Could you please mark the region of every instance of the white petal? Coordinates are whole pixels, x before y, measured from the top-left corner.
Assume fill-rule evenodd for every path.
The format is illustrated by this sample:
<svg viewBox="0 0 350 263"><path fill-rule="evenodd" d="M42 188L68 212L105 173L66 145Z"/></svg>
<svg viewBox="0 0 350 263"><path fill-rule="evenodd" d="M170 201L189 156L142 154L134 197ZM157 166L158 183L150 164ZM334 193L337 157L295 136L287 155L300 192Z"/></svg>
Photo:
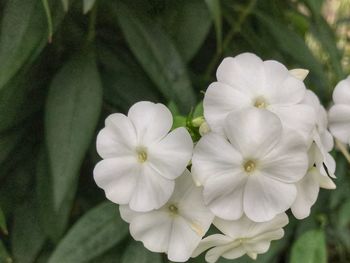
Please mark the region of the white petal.
<svg viewBox="0 0 350 263"><path fill-rule="evenodd" d="M223 134L223 128L226 116L232 111L236 111L252 105L252 99L244 93L224 83L215 82L210 85L206 91L203 102L204 108L204 116L212 130L219 133Z"/></svg>
<svg viewBox="0 0 350 263"><path fill-rule="evenodd" d="M129 202L130 198L136 187L137 181L140 175L140 168L134 156L131 157L129 157L106 159L101 161L95 166L94 171L94 179L97 185L104 190L107 198L113 202L119 204L126 204Z"/></svg>
<svg viewBox="0 0 350 263"><path fill-rule="evenodd" d="M181 175L185 169L189 162L192 156L193 144L191 137L186 129L182 127L183 128L178 128L169 133L168 135L159 142L155 143L148 147L148 158L147 160L154 170L157 170L159 174L168 179L174 179Z"/></svg>
<svg viewBox="0 0 350 263"><path fill-rule="evenodd" d="M304 138L305 142L308 142L315 125L316 121L315 113L313 108L308 105L304 104L297 104L295 105L290 105L286 106L282 105L271 105L267 108L276 114L282 122L283 128L286 128L290 130L296 131Z"/></svg>
<svg viewBox="0 0 350 263"><path fill-rule="evenodd" d="M150 102L146 101L142 101L135 104L129 109L128 116L132 122L135 128L137 135L139 145L147 146L148 144L161 139L169 132L172 126L173 120L171 113L167 107L162 104L157 104Z"/></svg>
<svg viewBox="0 0 350 263"><path fill-rule="evenodd" d="M168 201L174 190L175 182L171 180L165 178L150 166L145 163L142 167L141 174L138 179L137 184L132 195L129 205L131 209L141 212L149 211L153 209L157 209L164 205Z"/></svg>
<svg viewBox="0 0 350 263"><path fill-rule="evenodd" d="M251 220L244 215L238 220L232 221L224 220L216 217L213 223L220 231L234 239L239 238L253 238L272 231L283 227L288 224L288 218L286 214L282 213L273 218L272 220L265 222L258 223Z"/></svg>
<svg viewBox="0 0 350 263"><path fill-rule="evenodd" d="M350 105L340 104L338 105L334 105L329 111L329 124L331 133L338 139L342 142L346 144L350 143L349 142L350 136Z"/></svg>
<svg viewBox="0 0 350 263"><path fill-rule="evenodd" d="M231 220L235 220L241 217L243 213L243 198L244 186L247 180L247 175L242 172L227 172L218 174L208 179L205 184L203 194L204 200L212 212L217 216L224 219Z"/></svg>
<svg viewBox="0 0 350 263"><path fill-rule="evenodd" d="M221 234L213 234L215 235L211 235L201 240L200 244L198 246L195 250L192 255L192 257L196 257L205 251L212 247L225 245L232 242L233 241L232 238L226 236Z"/></svg>
<svg viewBox="0 0 350 263"><path fill-rule="evenodd" d="M225 58L219 66L217 70L217 81L225 83L243 92L252 94L253 95L257 93L263 89L264 77L264 71L263 62L260 58L255 55L251 53L244 53L232 58Z"/></svg>
<svg viewBox="0 0 350 263"><path fill-rule="evenodd" d="M268 153L276 146L279 141L282 131L281 123L277 116L267 110L254 108L249 108L236 113L229 114L226 119L225 133L233 146L247 159L258 159Z"/></svg>
<svg viewBox="0 0 350 263"><path fill-rule="evenodd" d="M185 219L181 217L175 217L173 221L172 231L170 235L168 255L168 259L172 261L180 262L184 262L188 260L198 245L201 240L202 236L198 235L196 231L194 231Z"/></svg>
<svg viewBox="0 0 350 263"><path fill-rule="evenodd" d="M137 142L135 130L132 124L128 118L124 115L119 113L109 115L105 121L105 127L99 133L97 137L96 145L97 151L102 158L108 158L119 157L129 155L134 155L134 150Z"/></svg>
<svg viewBox="0 0 350 263"><path fill-rule="evenodd" d="M191 229L197 233L201 238L206 233L210 226L213 220L214 216L211 212L205 205L203 200L202 187L195 186L190 173L187 169L180 178L176 179L176 187L174 192L169 201L169 203L173 203L177 206L179 213L187 222Z"/></svg>
<svg viewBox="0 0 350 263"><path fill-rule="evenodd" d="M225 138L217 134L213 133L209 133L201 138L197 144L194 150L194 154L192 160L192 173L195 178L202 184L210 177L215 176L220 173L231 170L235 167L240 167L242 162L242 157L238 151L232 147L232 146Z"/></svg>
<svg viewBox="0 0 350 263"><path fill-rule="evenodd" d="M319 183L316 181L315 174L319 172L313 167L305 176L301 181L296 184L297 190L297 196L291 208L292 211L295 217L299 219L303 219L310 215L310 210L313 204L316 202L319 191Z"/></svg>
<svg viewBox="0 0 350 263"><path fill-rule="evenodd" d="M270 246L271 241L281 239L284 235L284 230L282 229L278 229L268 232L266 232L263 234L247 241L248 242L244 242L243 246L245 247L245 250L250 252L251 253L261 254L267 252Z"/></svg>
<svg viewBox="0 0 350 263"><path fill-rule="evenodd" d="M291 184L286 184L268 177L264 176L260 174L251 175L247 182L244 193L244 211L248 218L256 222L265 222L272 219L277 215L287 210L293 203L295 199L297 194L295 185Z"/></svg>
<svg viewBox="0 0 350 263"><path fill-rule="evenodd" d="M142 213L131 210L128 205L120 205L119 208L120 215L122 219L128 223L129 223L136 217L142 214Z"/></svg>
<svg viewBox="0 0 350 263"><path fill-rule="evenodd" d="M130 226L130 233L135 240L142 242L147 249L153 252L166 252L168 249L169 242L172 230L172 221L167 212L161 211L151 211L153 212L144 213L132 219Z"/></svg>
<svg viewBox="0 0 350 263"><path fill-rule="evenodd" d="M260 161L261 163L259 169L264 175L276 180L283 182L290 183L294 183L300 180L305 174L307 170L308 166L308 161L307 156L306 147L299 135L293 132L283 132L282 138L279 143L267 156L263 157Z"/></svg>
<svg viewBox="0 0 350 263"><path fill-rule="evenodd" d="M299 103L303 99L305 92L305 86L302 81L301 81L290 74L287 69L284 65L276 61L264 61L265 75L265 93L269 104L289 105Z"/></svg>
<svg viewBox="0 0 350 263"><path fill-rule="evenodd" d="M215 247L211 249L207 252L205 258L208 263L216 262L219 258L221 256L227 259L233 259L238 258L242 256L246 253L243 246L238 242L236 241L237 242L232 242L231 244Z"/></svg>
<svg viewBox="0 0 350 263"><path fill-rule="evenodd" d="M333 137L329 131L327 130L325 130L325 132L321 134L320 135L321 144L322 144L326 152L330 152L334 147L334 141Z"/></svg>
<svg viewBox="0 0 350 263"><path fill-rule="evenodd" d="M316 178L318 182L320 187L326 189L336 189L336 186L334 182L327 176L323 175L319 173L318 173Z"/></svg>
<svg viewBox="0 0 350 263"><path fill-rule="evenodd" d="M306 78L309 73L309 70L305 69L298 68L296 69L289 70L289 73L298 79L302 81Z"/></svg>
<svg viewBox="0 0 350 263"><path fill-rule="evenodd" d="M333 92L333 100L335 103L336 104L345 104L350 105L350 77L347 77L347 78L339 82L336 86Z"/></svg>

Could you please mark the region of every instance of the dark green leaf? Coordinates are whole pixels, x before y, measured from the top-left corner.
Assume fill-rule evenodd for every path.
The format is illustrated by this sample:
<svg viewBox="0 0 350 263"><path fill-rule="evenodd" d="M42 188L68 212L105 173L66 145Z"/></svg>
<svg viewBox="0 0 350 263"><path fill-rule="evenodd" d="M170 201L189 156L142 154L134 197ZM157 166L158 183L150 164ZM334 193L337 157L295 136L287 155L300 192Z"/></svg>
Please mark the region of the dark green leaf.
<svg viewBox="0 0 350 263"><path fill-rule="evenodd" d="M101 75L104 88L104 99L110 104L126 112L135 103L142 100L157 101L159 100L159 96L152 83L139 65L134 61L133 57L126 52L121 52L120 54L116 54L111 50L106 48L101 45L99 49L99 61L102 66Z"/></svg>
<svg viewBox="0 0 350 263"><path fill-rule="evenodd" d="M290 260L291 263L298 263L302 262L309 263L327 263L327 252L326 247L325 234L323 230L311 230L306 232L296 240L292 247L291 255Z"/></svg>
<svg viewBox="0 0 350 263"><path fill-rule="evenodd" d="M41 249L43 245L45 240L45 236L40 227L38 223L38 219L34 202L29 201L15 211L14 220L11 236L12 238L11 242L12 246L12 250L15 262L24 263L28 263L35 262L35 259Z"/></svg>
<svg viewBox="0 0 350 263"><path fill-rule="evenodd" d="M128 247L125 252L123 257L121 263L130 263L134 262L141 263L162 263L162 259L161 254L157 253L154 253L148 250L139 242L133 241Z"/></svg>
<svg viewBox="0 0 350 263"><path fill-rule="evenodd" d="M75 263L86 262L92 259L106 251L122 240L128 234L128 227L121 219L118 214L118 207L110 202L106 202L99 205L88 212L78 221L73 226L59 244L49 260L49 263L59 263L63 262L68 263Z"/></svg>
<svg viewBox="0 0 350 263"><path fill-rule="evenodd" d="M205 0L206 3L210 12L212 19L214 23L215 27L217 42L217 46L218 50L221 50L222 40L222 18L221 11L220 0Z"/></svg>
<svg viewBox="0 0 350 263"><path fill-rule="evenodd" d="M24 64L34 59L41 51L47 42L47 25L45 12L41 2L36 0L12 0L7 2L4 12L4 18L3 16L0 38L0 91L4 87L9 80L13 77L22 66ZM62 15L56 7L56 1L52 0L52 9L56 11L54 16L54 28L61 21Z"/></svg>
<svg viewBox="0 0 350 263"><path fill-rule="evenodd" d="M50 87L46 105L45 120L46 141L49 158L50 172L52 180L52 190L54 211L59 211L64 205L69 207L72 205L65 202L66 198L75 191L81 165L92 139L99 116L102 102L102 89L93 53L87 52L83 52L70 60L56 75Z"/></svg>
<svg viewBox="0 0 350 263"><path fill-rule="evenodd" d="M53 195L52 196L53 190L53 179L49 169L49 165L47 155L45 150L43 146L40 152L37 160L36 175L36 198L38 206L38 215L40 224L44 232L56 243L57 243L64 232L66 228L68 221L72 203L75 195L76 189L74 188L71 189L64 198L60 207L55 208L54 204Z"/></svg>
<svg viewBox="0 0 350 263"><path fill-rule="evenodd" d="M0 206L0 229L4 232L2 233L8 234L7 226L6 223L6 219L4 214Z"/></svg>
<svg viewBox="0 0 350 263"><path fill-rule="evenodd" d="M209 32L211 22L208 18L210 15L203 0L178 0L176 1L165 1L163 11L160 15L160 21L165 30L174 41L174 44L181 56L186 62L190 61L200 48Z"/></svg>
<svg viewBox="0 0 350 263"><path fill-rule="evenodd" d="M2 241L1 239L0 241L0 262L3 263L11 263L13 262L7 250Z"/></svg>
<svg viewBox="0 0 350 263"><path fill-rule="evenodd" d="M340 208L338 216L338 227L347 227L349 225L350 221L350 200L349 200L343 204L342 205Z"/></svg>
<svg viewBox="0 0 350 263"><path fill-rule="evenodd" d="M194 93L185 66L182 61L180 56L172 43L164 32L154 23L150 20L140 16L135 13L123 4L119 3L117 10L119 23L126 39L131 49L149 76L157 86L161 93L169 100L173 100L183 112L189 111L195 100Z"/></svg>

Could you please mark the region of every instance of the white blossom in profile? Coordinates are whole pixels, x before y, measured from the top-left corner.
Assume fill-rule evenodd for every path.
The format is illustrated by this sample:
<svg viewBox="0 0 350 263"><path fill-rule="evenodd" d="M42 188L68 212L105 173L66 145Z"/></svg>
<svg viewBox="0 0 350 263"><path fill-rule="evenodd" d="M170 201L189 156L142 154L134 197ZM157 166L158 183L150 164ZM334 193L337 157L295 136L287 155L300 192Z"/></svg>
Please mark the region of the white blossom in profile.
<svg viewBox="0 0 350 263"><path fill-rule="evenodd" d="M278 215L270 221L261 223L258 223L250 220L245 216L235 221L228 221L216 218L213 224L224 234L215 234L204 238L194 252L192 256L195 257L207 250L208 250L205 256L206 261L210 263L214 263L221 257L228 259L236 259L246 254L250 257L255 260L259 254L267 252L270 246L271 241L281 239L284 235L283 227L288 224L288 216L284 213Z"/></svg>
<svg viewBox="0 0 350 263"><path fill-rule="evenodd" d="M173 120L171 113L163 104L157 104L150 102L144 101L134 104L130 109L127 116L117 113L110 115L105 122L105 126L99 133L97 137L97 151L103 160L98 163L94 170L94 177L96 184L104 190L107 198L116 204L127 205L135 211L149 211L163 206L169 199L173 192L176 178L182 174L191 159L193 147L193 142L186 128L177 128L169 133L172 126Z"/></svg>
<svg viewBox="0 0 350 263"><path fill-rule="evenodd" d="M204 204L202 194L202 188L194 185L190 172L186 170L183 175L179 177L176 181L175 191L169 201L162 207L156 210L145 212L137 212L133 211L127 206L120 206L120 212L123 219L130 223L130 233L134 239L142 242L147 249L154 252L165 252L170 260L178 262L183 262L187 261L209 228L214 218L214 216Z"/></svg>
<svg viewBox="0 0 350 263"><path fill-rule="evenodd" d="M333 92L333 97L334 105L330 108L329 113L329 127L331 132L336 139L345 144L350 144L350 76L345 79L339 82L336 86Z"/></svg>
<svg viewBox="0 0 350 263"><path fill-rule="evenodd" d="M302 103L306 89L303 81L295 76L305 75L305 71L289 72L287 68L279 62L272 60L263 61L255 55L250 53L243 53L233 58L229 57L224 59L217 69L217 82L212 83L206 91L203 103L204 107L204 116L212 130L222 134L226 116L231 112L253 107L265 109L275 113L281 120L283 127L296 131L307 141L315 122L315 118L313 110L309 106Z"/></svg>
<svg viewBox="0 0 350 263"><path fill-rule="evenodd" d="M210 133L202 137L196 145L192 161L192 170L196 183L204 186L203 196L205 202L215 215L225 220L238 220L244 213L250 219L257 222L267 221L290 208L296 197L297 192L295 184L305 175L308 167L307 149L301 137L296 133L284 131L280 120L276 115L264 109L257 109L253 107L237 112L232 112L226 118L224 128L225 136L215 133Z"/></svg>

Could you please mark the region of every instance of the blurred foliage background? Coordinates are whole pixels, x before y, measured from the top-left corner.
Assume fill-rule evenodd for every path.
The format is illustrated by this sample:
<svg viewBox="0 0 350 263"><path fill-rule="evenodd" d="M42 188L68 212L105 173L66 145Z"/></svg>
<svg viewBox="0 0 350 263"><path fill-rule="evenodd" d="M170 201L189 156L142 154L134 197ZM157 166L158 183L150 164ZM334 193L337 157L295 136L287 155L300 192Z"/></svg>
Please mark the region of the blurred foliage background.
<svg viewBox="0 0 350 263"><path fill-rule="evenodd" d="M92 171L99 158L95 150L95 138L107 115L113 112L125 112L134 103L141 100L149 100L168 104L176 117L177 125L186 125L192 130L190 111L203 99L203 91L215 78L215 71L222 58L247 51L256 53L264 59L276 59L291 68L305 68L311 70L305 84L316 92L325 106L330 106L333 87L350 72L350 0L344 0L239 0L114 0L0 0L0 39L0 262L47 262L51 263L108 262L132 263L137 262L168 262L163 255L147 252L140 243L132 240L128 233L128 225L120 220L116 206L106 201L102 190L98 189L93 180ZM337 162L337 189L333 191L322 191L309 219L298 221L291 216L284 239L273 242L269 252L258 257L257 262L350 262L350 177L349 166L341 154L334 151ZM246 263L252 260L244 257L233 262ZM190 262L205 262L202 256Z"/></svg>

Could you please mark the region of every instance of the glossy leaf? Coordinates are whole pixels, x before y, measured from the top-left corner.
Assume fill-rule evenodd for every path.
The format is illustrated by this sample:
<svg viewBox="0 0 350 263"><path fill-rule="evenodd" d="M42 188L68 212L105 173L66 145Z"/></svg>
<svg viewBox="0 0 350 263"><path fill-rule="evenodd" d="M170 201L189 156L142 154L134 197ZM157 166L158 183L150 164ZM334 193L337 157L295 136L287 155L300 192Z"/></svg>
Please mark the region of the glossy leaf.
<svg viewBox="0 0 350 263"><path fill-rule="evenodd" d="M306 232L297 239L293 245L292 248L290 260L291 263L307 262L308 263L327 263L327 254L326 247L325 234L323 230L311 230Z"/></svg>
<svg viewBox="0 0 350 263"><path fill-rule="evenodd" d="M62 206L72 205L64 203L68 195L75 191L81 165L92 139L100 113L102 100L102 89L95 61L94 55L90 52L83 52L67 62L54 78L50 87L46 105L45 120L46 143L49 157L50 173L52 177L52 190L54 211L59 211Z"/></svg>
<svg viewBox="0 0 350 263"><path fill-rule="evenodd" d="M194 93L187 73L186 68L173 44L165 33L154 23L150 20L137 14L125 5L120 2L117 9L119 23L126 39L132 51L149 76L157 86L161 93L169 100L173 100L183 112L189 111L195 100Z"/></svg>
<svg viewBox="0 0 350 263"><path fill-rule="evenodd" d="M68 263L75 263L86 262L96 257L109 249L125 238L128 232L128 227L118 215L118 208L116 205L109 202L105 202L90 210L77 221L61 241L49 260L49 263L59 263L63 262Z"/></svg>

